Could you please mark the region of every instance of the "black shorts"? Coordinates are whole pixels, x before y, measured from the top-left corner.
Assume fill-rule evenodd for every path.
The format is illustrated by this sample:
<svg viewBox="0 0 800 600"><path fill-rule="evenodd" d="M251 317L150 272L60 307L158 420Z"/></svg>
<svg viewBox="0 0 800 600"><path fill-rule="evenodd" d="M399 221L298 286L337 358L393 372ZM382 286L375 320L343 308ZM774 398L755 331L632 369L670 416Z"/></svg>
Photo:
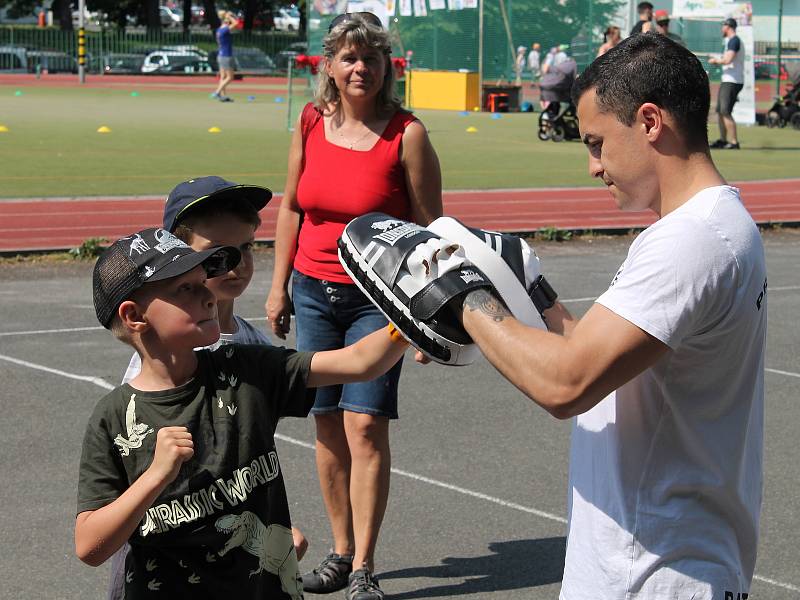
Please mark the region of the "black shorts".
<svg viewBox="0 0 800 600"><path fill-rule="evenodd" d="M733 108L738 98L739 93L743 89L744 85L730 82L722 82L719 89L716 109L718 114L722 116L731 116Z"/></svg>

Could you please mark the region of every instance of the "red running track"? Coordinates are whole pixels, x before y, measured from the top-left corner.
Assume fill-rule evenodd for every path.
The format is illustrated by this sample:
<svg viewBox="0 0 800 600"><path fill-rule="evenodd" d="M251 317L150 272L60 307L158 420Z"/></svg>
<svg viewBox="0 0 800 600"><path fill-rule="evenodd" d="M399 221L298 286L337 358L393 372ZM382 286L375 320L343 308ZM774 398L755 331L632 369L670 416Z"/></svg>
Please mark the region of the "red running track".
<svg viewBox="0 0 800 600"><path fill-rule="evenodd" d="M624 230L646 227L656 219L652 212L623 212L617 208L607 191L601 188L561 188L557 189L455 191L444 193L445 213L460 219L467 224L500 231L519 232L533 232L543 227L577 230ZM57 198L0 200L0 252L66 249L76 247L89 238L103 238L113 240L144 228L160 224L164 199L160 197L102 198L85 199ZM745 204L757 223L800 223L800 179L738 183ZM279 199L274 199L261 213L263 223L257 233L257 240L266 241L273 240Z"/></svg>

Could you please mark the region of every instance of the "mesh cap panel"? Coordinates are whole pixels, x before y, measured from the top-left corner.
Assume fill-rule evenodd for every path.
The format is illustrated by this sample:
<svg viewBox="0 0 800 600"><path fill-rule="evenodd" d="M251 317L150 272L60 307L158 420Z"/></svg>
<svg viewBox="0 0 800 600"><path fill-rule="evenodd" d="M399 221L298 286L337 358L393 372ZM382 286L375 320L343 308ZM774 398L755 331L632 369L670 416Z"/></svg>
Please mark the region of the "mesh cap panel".
<svg viewBox="0 0 800 600"><path fill-rule="evenodd" d="M109 328L112 319L117 309L122 302L129 298L132 293L143 284L136 265L127 255L124 248L114 244L102 254L95 265L93 275L93 297L97 318L104 327Z"/></svg>

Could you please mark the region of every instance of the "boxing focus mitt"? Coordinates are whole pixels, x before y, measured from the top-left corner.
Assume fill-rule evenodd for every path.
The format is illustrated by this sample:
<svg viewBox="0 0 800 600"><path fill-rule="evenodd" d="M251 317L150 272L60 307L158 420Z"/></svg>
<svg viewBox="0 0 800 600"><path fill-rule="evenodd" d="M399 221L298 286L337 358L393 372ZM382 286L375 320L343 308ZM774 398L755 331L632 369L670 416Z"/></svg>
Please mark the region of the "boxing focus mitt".
<svg viewBox="0 0 800 600"><path fill-rule="evenodd" d="M355 283L413 345L434 361L449 365L464 365L472 363L480 352L462 326L459 317L465 295L473 290L492 287L484 274L469 263L461 247L416 224L400 220L381 213L369 213L353 220L346 226L338 244L339 259L345 270Z"/></svg>
<svg viewBox="0 0 800 600"><path fill-rule="evenodd" d="M539 268L539 260L534 250L520 237L466 226L455 218L445 216L435 220L426 228L442 237L457 243L463 248L468 260L483 272L492 283L498 296L504 302L516 319L526 325L546 329L541 313L554 304L557 294L541 274Z"/></svg>

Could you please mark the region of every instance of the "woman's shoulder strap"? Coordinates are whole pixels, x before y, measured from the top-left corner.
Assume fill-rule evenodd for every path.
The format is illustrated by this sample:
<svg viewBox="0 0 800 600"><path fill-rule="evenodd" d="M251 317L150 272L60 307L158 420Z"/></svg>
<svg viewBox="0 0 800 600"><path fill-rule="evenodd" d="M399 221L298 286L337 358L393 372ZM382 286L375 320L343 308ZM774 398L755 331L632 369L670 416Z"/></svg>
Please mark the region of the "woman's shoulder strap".
<svg viewBox="0 0 800 600"><path fill-rule="evenodd" d="M301 130L303 141L305 142L311 130L322 117L321 111L312 103L310 102L304 106L301 117Z"/></svg>

